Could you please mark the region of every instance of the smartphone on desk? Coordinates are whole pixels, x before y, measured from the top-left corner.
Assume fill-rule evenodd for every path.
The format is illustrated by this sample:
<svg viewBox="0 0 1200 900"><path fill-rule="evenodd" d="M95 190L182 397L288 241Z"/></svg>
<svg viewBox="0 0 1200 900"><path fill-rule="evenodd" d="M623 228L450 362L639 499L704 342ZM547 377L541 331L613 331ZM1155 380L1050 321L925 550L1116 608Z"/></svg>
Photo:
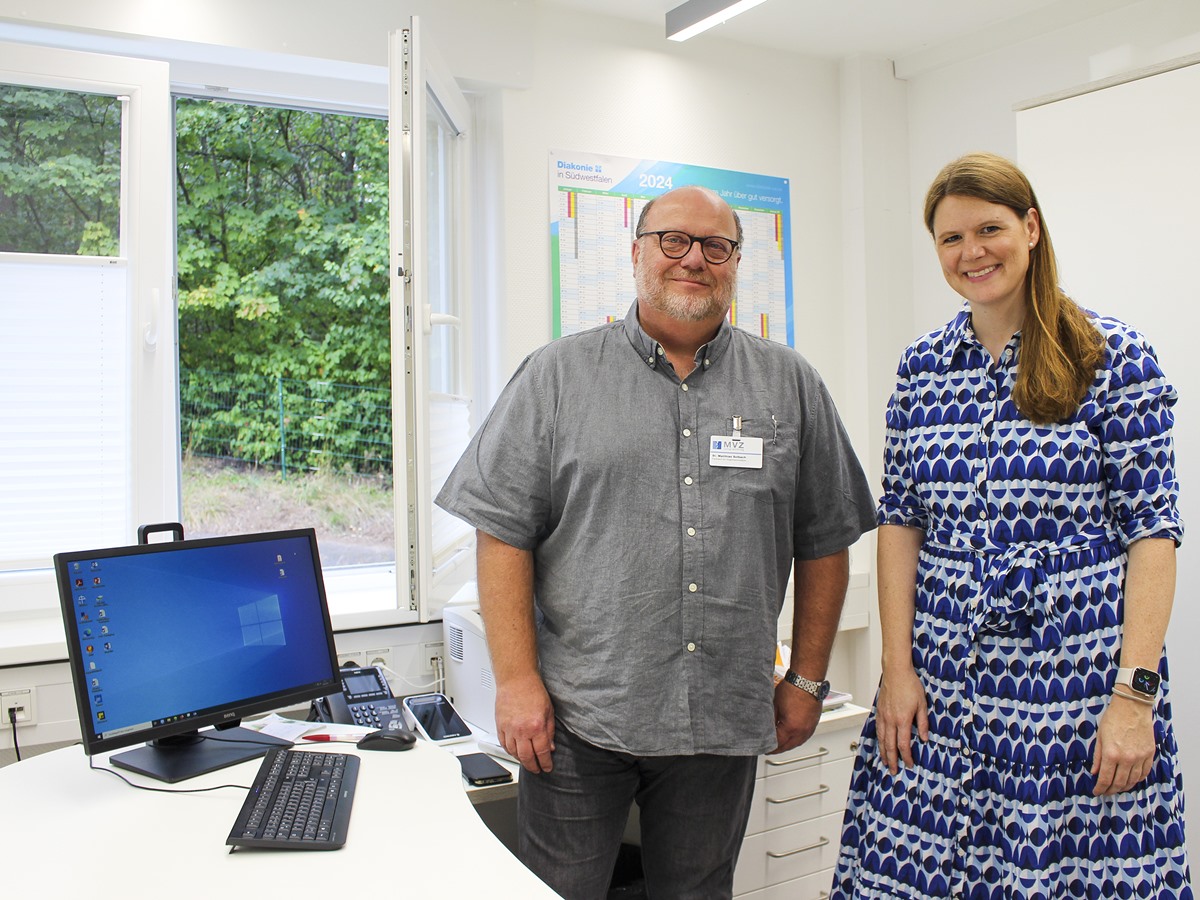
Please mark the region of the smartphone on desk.
<svg viewBox="0 0 1200 900"><path fill-rule="evenodd" d="M454 708L448 699L442 693L428 693L404 698L403 703L409 726L417 731L424 738L438 744L447 744L470 739L472 735L471 729Z"/></svg>
<svg viewBox="0 0 1200 900"><path fill-rule="evenodd" d="M513 778L512 773L486 753L468 753L458 756L463 775L470 785L481 786L500 784L511 782Z"/></svg>

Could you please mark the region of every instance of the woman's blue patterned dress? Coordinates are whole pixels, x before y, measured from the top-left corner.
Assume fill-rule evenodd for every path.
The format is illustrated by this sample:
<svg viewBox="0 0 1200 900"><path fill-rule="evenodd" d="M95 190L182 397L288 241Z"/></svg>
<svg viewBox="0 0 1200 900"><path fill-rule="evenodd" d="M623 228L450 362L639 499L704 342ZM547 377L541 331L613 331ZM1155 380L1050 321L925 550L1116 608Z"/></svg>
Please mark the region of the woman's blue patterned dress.
<svg viewBox="0 0 1200 900"><path fill-rule="evenodd" d="M1173 731L1165 656L1158 667L1163 679L1155 714L1156 758L1148 779L1126 794L1095 798L1089 769L1098 720L1108 703L1119 659L1126 547L1147 536L1181 539L1171 431L1175 396L1145 339L1115 319L1094 320L1107 339L1107 358L1074 419L1047 427L1022 419L1011 399L1021 335L1014 336L996 364L973 335L966 307L948 326L915 342L905 353L888 413L880 523L917 526L926 532L918 563L913 659L929 701L930 738L912 743L915 766L892 776L879 760L873 711L866 724L852 777L833 898L1192 898L1183 825L1183 795Z"/></svg>

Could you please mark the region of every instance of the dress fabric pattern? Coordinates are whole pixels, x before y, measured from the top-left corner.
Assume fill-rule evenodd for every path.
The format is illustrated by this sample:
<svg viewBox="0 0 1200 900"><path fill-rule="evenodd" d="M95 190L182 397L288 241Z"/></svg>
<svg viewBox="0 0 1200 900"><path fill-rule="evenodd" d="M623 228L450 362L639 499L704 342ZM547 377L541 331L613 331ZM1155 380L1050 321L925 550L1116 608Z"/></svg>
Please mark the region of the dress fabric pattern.
<svg viewBox="0 0 1200 900"><path fill-rule="evenodd" d="M966 309L950 325L915 342L901 360L898 387L889 405L880 522L924 529L917 576L913 660L929 704L930 738L913 740L914 766L891 775L880 761L873 710L865 725L853 773L832 898L1192 898L1183 824L1184 799L1173 730L1165 655L1158 666L1163 680L1154 715L1156 755L1149 777L1127 793L1095 798L1089 769L1099 718L1107 706L1118 666L1127 546L1147 536L1181 539L1171 433L1175 396L1145 339L1115 319L1094 319L1107 341L1107 359L1073 420L1042 427L1022 418L1011 400L1021 339L1016 334L996 364L972 334Z"/></svg>

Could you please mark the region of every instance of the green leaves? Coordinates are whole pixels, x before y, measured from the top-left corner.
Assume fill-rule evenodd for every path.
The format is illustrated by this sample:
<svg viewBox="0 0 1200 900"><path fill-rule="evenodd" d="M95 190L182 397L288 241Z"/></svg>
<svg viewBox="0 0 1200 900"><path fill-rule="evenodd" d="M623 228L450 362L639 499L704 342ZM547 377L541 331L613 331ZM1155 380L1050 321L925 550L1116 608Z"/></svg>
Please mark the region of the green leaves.
<svg viewBox="0 0 1200 900"><path fill-rule="evenodd" d="M290 459L287 466L378 471L390 467L390 404L390 358L386 121L198 100L177 102L178 268L181 369L186 377L182 388L200 410L206 398L224 397L221 407L185 420L184 444L195 452L242 456L257 462ZM265 377L282 379L288 411L282 418L254 385ZM301 391L292 380L314 382Z"/></svg>
<svg viewBox="0 0 1200 900"><path fill-rule="evenodd" d="M380 120L197 100L177 101L177 157L181 365L190 368L327 379L351 385L390 386L386 123Z"/></svg>
<svg viewBox="0 0 1200 900"><path fill-rule="evenodd" d="M0 84L0 251L64 254L117 255L120 193L121 102L114 97Z"/></svg>

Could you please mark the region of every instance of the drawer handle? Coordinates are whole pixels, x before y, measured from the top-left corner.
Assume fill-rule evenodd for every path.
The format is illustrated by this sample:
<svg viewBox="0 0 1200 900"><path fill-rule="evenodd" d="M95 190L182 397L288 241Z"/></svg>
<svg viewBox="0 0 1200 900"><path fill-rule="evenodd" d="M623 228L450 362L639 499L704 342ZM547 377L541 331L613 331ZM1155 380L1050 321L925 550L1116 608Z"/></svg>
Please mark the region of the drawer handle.
<svg viewBox="0 0 1200 900"><path fill-rule="evenodd" d="M829 839L822 837L815 843L802 847L787 851L781 852L768 851L767 856L774 859L784 858L799 854L808 851L822 848L830 843Z"/></svg>
<svg viewBox="0 0 1200 900"><path fill-rule="evenodd" d="M816 789L790 797L776 799L771 797L766 798L768 803L779 804L786 803L821 795L826 793L830 790L829 786L822 784Z"/></svg>
<svg viewBox="0 0 1200 900"><path fill-rule="evenodd" d="M803 757L791 758L783 760L774 759L770 757L766 757L766 764L773 766L780 766L789 765L816 760L820 759L829 754L829 750L822 747L818 752Z"/></svg>

